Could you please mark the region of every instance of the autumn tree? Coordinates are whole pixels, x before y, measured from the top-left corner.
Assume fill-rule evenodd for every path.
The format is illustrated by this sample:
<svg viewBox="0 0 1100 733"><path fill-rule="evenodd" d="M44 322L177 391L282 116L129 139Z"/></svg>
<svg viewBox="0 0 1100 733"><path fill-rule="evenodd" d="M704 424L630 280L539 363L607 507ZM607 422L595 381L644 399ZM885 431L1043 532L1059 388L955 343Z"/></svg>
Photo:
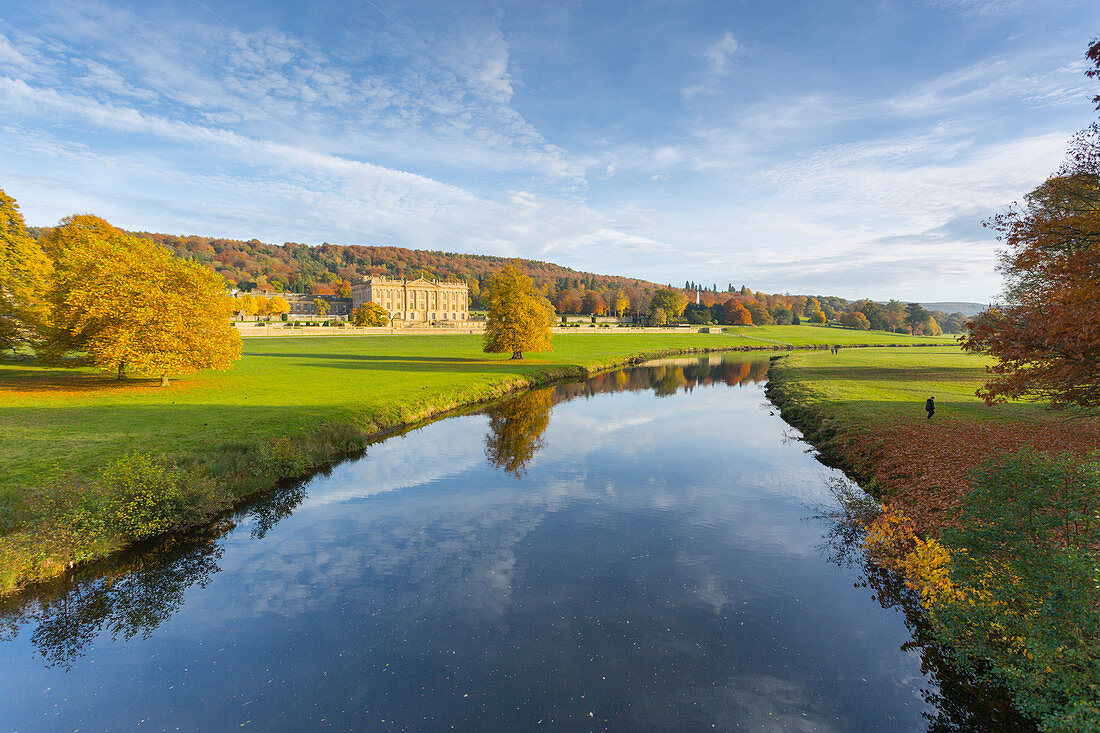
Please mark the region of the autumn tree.
<svg viewBox="0 0 1100 733"><path fill-rule="evenodd" d="M587 314L594 315L603 315L607 308L605 299L599 292L589 290L585 294L582 306L582 311Z"/></svg>
<svg viewBox="0 0 1100 733"><path fill-rule="evenodd" d="M288 301L283 296L274 296L268 301L266 311L268 314L277 316L285 313L289 313L290 309Z"/></svg>
<svg viewBox="0 0 1100 733"><path fill-rule="evenodd" d="M313 301L314 308L317 315L322 317L328 314L328 301L322 298L315 298Z"/></svg>
<svg viewBox="0 0 1100 733"><path fill-rule="evenodd" d="M614 312L617 317L622 318L624 314L630 307L630 302L626 295L621 292L615 293L613 304L614 308Z"/></svg>
<svg viewBox="0 0 1100 733"><path fill-rule="evenodd" d="M128 372L161 377L161 386L167 386L169 374L191 373L201 369L225 369L240 356L240 334L229 324L234 305L222 277L198 264L177 258L154 242L129 235L90 215L69 216L45 238L44 247L56 264L49 299L50 310L45 355L55 357L77 351L98 368L115 372L120 379Z"/></svg>
<svg viewBox="0 0 1100 733"><path fill-rule="evenodd" d="M730 298L722 304L722 323L729 325L752 325L752 318L751 314L740 301L734 298Z"/></svg>
<svg viewBox="0 0 1100 733"><path fill-rule="evenodd" d="M772 316L764 305L757 301L753 300L746 303L745 307L750 312L753 324L758 326L769 325L774 322Z"/></svg>
<svg viewBox="0 0 1100 733"><path fill-rule="evenodd" d="M483 349L487 353L512 353L511 359L522 359L524 351L540 352L550 350L551 331L554 315L553 306L536 292L530 277L520 272L513 265L506 265L502 271L491 278L485 296L488 306L488 311Z"/></svg>
<svg viewBox="0 0 1100 733"><path fill-rule="evenodd" d="M838 323L842 326L859 330L869 330L871 327L866 315L859 311L853 310L841 314L838 319Z"/></svg>
<svg viewBox="0 0 1100 733"><path fill-rule="evenodd" d="M660 308L664 310L669 319L681 317L687 305L687 298L683 293L677 290L669 289L660 289L655 292L652 297L650 303L650 309Z"/></svg>
<svg viewBox="0 0 1100 733"><path fill-rule="evenodd" d="M258 305L256 297L248 293L237 295L236 302L236 310L243 315L254 316L258 313Z"/></svg>
<svg viewBox="0 0 1100 733"><path fill-rule="evenodd" d="M365 327L383 327L390 324L388 313L382 307L375 303L371 302L365 302L351 311L350 318L351 322L356 326Z"/></svg>
<svg viewBox="0 0 1100 733"><path fill-rule="evenodd" d="M1095 125L1076 140L1067 165L1028 195L1022 205L1015 206L990 222L1008 246L1000 267L1007 280L1003 304L985 311L972 321L970 334L962 339L963 349L993 356L998 362L988 369L994 377L978 393L989 403L1035 395L1057 404L1074 404L1087 407L1100 407L1100 130Z"/></svg>
<svg viewBox="0 0 1100 733"><path fill-rule="evenodd" d="M51 264L36 241L30 236L15 200L0 189L0 350L13 349L35 337L43 328L46 312L45 290L51 271Z"/></svg>

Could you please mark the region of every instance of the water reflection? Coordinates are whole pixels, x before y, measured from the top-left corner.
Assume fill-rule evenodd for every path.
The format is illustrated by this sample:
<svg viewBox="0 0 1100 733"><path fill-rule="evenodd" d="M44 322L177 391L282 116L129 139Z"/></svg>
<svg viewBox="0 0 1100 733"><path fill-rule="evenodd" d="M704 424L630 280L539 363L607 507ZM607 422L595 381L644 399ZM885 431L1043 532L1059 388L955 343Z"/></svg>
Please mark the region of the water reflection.
<svg viewBox="0 0 1100 733"><path fill-rule="evenodd" d="M179 610L190 587L205 587L221 569L218 563L224 552L223 539L243 520L251 524L251 538L260 539L299 505L305 496L304 484L300 483L270 493L239 508L230 516L188 533L141 543L130 551L80 571L65 579L48 583L30 593L6 599L0 605L0 641L12 638L23 626L36 626L30 640L48 667L70 668L88 644L105 634L112 640L144 639Z"/></svg>
<svg viewBox="0 0 1100 733"><path fill-rule="evenodd" d="M123 556L108 568L98 564L94 577L77 577L48 585L29 598L9 600L1 609L6 636L13 636L21 626L36 625L30 641L48 666L69 668L82 653L85 647L103 633L113 640L146 638L181 607L187 590L194 585L204 587L219 569L218 561L223 553L220 539L235 526L231 521L221 520L187 536L169 538L147 544Z"/></svg>
<svg viewBox="0 0 1100 733"><path fill-rule="evenodd" d="M531 391L504 400L486 409L489 420L489 431L485 440L485 455L491 465L519 479L524 475L528 464L545 443L543 438L553 405L576 398L614 392L649 391L662 398L684 391L689 392L697 386L720 384L735 386L760 383L766 380L769 361L760 358L750 359L717 356L706 358L681 358L652 360L633 368L595 375L584 381Z"/></svg>
<svg viewBox="0 0 1100 733"><path fill-rule="evenodd" d="M513 475L517 479L523 477L528 463L544 444L542 436L548 426L552 400L550 390L537 390L507 399L485 410L489 418L489 432L485 440L485 455L491 465Z"/></svg>
<svg viewBox="0 0 1100 733"><path fill-rule="evenodd" d="M540 723L574 728L687 729L784 726L816 730L911 729L957 730L1000 725L1011 717L980 702L988 692L951 678L909 597L858 559L858 537L848 528L825 527L825 550L836 566L818 559L822 531L806 522L805 503L821 500L821 467L801 450L780 441L785 425L760 407L761 391L724 389L764 381L767 358L671 358L532 392L392 438L309 483L279 491L188 537L164 540L9 602L0 612L10 644L0 644L0 687L21 692L0 710L0 729L131 728L151 719L156 727L310 729L321 719L336 729L427 728L529 729Z"/></svg>
<svg viewBox="0 0 1100 733"><path fill-rule="evenodd" d="M868 519L859 488L845 478L831 480L829 489L834 501L817 507L811 518L821 523L825 529L819 549L826 559L840 567L856 569L859 573L856 586L874 590L873 597L883 609L900 611L911 637L900 649L919 653L922 670L929 683L921 688L921 695L929 705L929 712L924 712L930 733L952 733L964 731L1036 731L1036 725L1013 710L1005 689L959 671L951 665L946 651L939 644L929 623L918 593L907 586L902 577L876 566L865 557L862 548L865 533L860 518Z"/></svg>

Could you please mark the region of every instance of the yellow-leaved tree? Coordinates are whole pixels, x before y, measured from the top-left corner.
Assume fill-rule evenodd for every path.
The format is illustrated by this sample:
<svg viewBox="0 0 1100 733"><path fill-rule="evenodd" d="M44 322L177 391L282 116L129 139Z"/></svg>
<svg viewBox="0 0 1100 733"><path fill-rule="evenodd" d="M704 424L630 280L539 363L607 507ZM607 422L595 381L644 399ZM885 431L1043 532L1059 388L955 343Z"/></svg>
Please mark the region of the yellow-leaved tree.
<svg viewBox="0 0 1100 733"><path fill-rule="evenodd" d="M289 303L283 296L274 296L268 301L267 308L267 314L278 316L282 314L289 313L290 309Z"/></svg>
<svg viewBox="0 0 1100 733"><path fill-rule="evenodd" d="M255 316L258 312L258 306L256 297L248 293L237 295L236 311L247 316Z"/></svg>
<svg viewBox="0 0 1100 733"><path fill-rule="evenodd" d="M42 329L46 312L45 292L52 268L50 262L38 244L30 235L15 200L0 189L0 350L13 349L32 340Z"/></svg>
<svg viewBox="0 0 1100 733"><path fill-rule="evenodd" d="M388 314L382 307L375 303L371 302L365 302L351 311L350 318L351 322L356 326L367 327L383 327L389 325L389 318Z"/></svg>
<svg viewBox="0 0 1100 733"><path fill-rule="evenodd" d="M540 352L551 350L551 328L555 312L552 305L535 290L531 278L517 270L514 266L509 265L491 278L485 298L488 308L487 321L483 349L487 353L512 353L511 359L522 359L524 351Z"/></svg>
<svg viewBox="0 0 1100 733"><path fill-rule="evenodd" d="M116 372L120 380L127 373L160 377L162 386L168 386L168 375L190 373L203 369L225 369L240 356L240 335L229 322L235 303L226 291L224 278L199 265L173 256L171 252L150 241L124 233L96 216L78 215L66 218L44 239L45 250L54 260L54 275L50 296L50 323L45 353L56 358L68 352L79 352L98 368Z"/></svg>

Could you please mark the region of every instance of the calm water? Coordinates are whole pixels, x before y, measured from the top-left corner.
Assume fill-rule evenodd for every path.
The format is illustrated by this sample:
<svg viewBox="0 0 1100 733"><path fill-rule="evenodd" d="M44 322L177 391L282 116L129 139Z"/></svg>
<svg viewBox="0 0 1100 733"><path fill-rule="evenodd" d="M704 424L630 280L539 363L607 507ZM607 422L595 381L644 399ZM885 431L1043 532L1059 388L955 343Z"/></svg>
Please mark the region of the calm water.
<svg viewBox="0 0 1100 733"><path fill-rule="evenodd" d="M944 673L902 590L851 557L844 533L813 517L833 472L820 466L765 403L761 386L768 362L739 358L665 361L521 396L481 413L448 418L386 441L299 487L283 490L192 536L150 546L8 603L0 619L0 730L445 729L510 730L550 727L574 730L629 729L958 730L1012 727L988 702L990 695Z"/></svg>

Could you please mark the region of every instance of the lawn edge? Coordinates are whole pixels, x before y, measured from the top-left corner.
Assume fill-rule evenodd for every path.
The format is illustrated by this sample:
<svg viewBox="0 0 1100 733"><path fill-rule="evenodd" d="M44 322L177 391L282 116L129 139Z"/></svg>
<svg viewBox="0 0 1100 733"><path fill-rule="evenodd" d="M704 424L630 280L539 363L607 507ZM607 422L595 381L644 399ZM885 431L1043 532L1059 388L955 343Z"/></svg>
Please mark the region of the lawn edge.
<svg viewBox="0 0 1100 733"><path fill-rule="evenodd" d="M484 406L521 391L582 378L649 360L689 354L735 352L756 353L782 351L807 351L831 348L827 343L794 347L778 344L752 344L678 347L638 351L617 357L566 365L550 365L525 375L511 375L453 396L437 393L420 402L405 401L392 406L389 416L362 414L358 420L341 420L319 424L276 441L297 451L297 460L252 449L231 457L228 445L215 446L200 469L220 464L224 472L214 472L223 493L209 497L204 508L177 523L170 531L140 537L100 539L81 547L65 542L43 549L32 524L0 537L0 597L15 594L29 587L78 570L91 563L124 551L137 542L190 531L288 482L307 479L395 433L410 430L457 413ZM883 344L849 344L840 348L923 348L943 345L938 343L891 343Z"/></svg>

